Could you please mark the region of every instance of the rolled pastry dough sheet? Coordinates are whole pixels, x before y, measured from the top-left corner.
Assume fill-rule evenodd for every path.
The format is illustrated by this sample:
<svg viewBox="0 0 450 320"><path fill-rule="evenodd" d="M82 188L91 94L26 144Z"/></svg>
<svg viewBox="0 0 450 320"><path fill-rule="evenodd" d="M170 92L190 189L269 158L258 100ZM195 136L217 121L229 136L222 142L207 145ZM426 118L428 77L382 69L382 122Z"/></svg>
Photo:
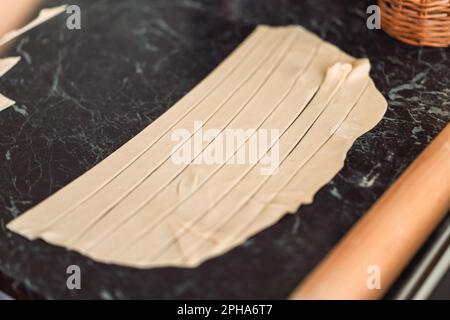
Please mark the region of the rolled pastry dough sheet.
<svg viewBox="0 0 450 320"><path fill-rule="evenodd" d="M274 29L262 26L257 28L240 46L205 79L153 123L107 158L89 171L29 211L24 219L18 218L12 222L11 227L19 230L30 239L36 238L40 233L76 209L82 204L93 199L95 207L104 206L109 209L110 202L117 199L106 193L109 201L103 199L104 191L110 189L110 185L118 186L115 195L118 193L126 196L131 187L138 185L163 161L170 157L173 146L170 136L173 130L192 127L194 121L202 119L205 124L209 117L225 105L232 105L235 112L237 107L243 107L245 103L242 99L248 98L249 92L255 92L284 54L288 45L286 38L291 35L293 28L278 28ZM39 224L29 223L34 220L39 221Z"/></svg>
<svg viewBox="0 0 450 320"><path fill-rule="evenodd" d="M136 267L175 266L191 267L235 247L253 235L279 220L284 214L295 211L302 204L311 202L314 194L338 172L348 151L355 139L376 124L385 112L386 103L369 78L369 62L365 59L356 60L301 27L261 27L256 29L233 53L196 87L147 128L91 170L35 207L8 224L8 228L31 239L39 238L78 251L99 261ZM218 132L228 129L276 129L280 131L279 148L280 166L274 175L261 175L261 164L233 165L232 155L249 147L250 139L236 145L224 163L176 165L170 158L175 149L171 136L174 129L192 129L194 121L203 121L203 130L216 128ZM194 152L194 157L212 153L216 139L212 140ZM274 151L274 140L259 153L259 158ZM176 147L181 148L196 138L192 135Z"/></svg>
<svg viewBox="0 0 450 320"><path fill-rule="evenodd" d="M108 253L113 252L116 257L125 250L129 250L128 246L136 243L133 254L138 255L142 252L136 248L152 239L159 238L163 234L173 234L169 241L173 241L177 234L173 226L181 227L179 212L188 212L196 203L197 209L187 215L181 215L181 221L186 220L194 222L197 215L201 214L203 210L214 206L215 201L232 188L237 188L243 181L244 175L253 168L256 173L257 181L261 180L260 166L250 165L232 165L229 160L208 180L198 188L198 183L193 184L185 183L197 192L194 194L190 193L190 197L167 210L162 210L161 206L148 205L128 222L113 234L122 235L127 233L131 229L136 229L136 224L145 221L152 221L139 233L135 233L132 239L122 238L122 247L111 248L105 247L106 243L94 250L95 254ZM296 111L302 114L302 108L298 108L298 102L292 99L288 100L289 104L284 104L285 111L277 112L268 124L273 128L283 127L284 134L280 137L282 142L287 137L296 142L306 131L309 125L317 118L330 96L330 92L334 91L350 69L349 65L338 65L331 68L329 75L311 103L306 112L298 118L299 114L291 114ZM213 167L212 165L202 165L201 169L197 166L189 168L197 171L185 177L186 181L190 178L196 182L201 179L204 172ZM164 242L160 242L152 249L148 253L158 248ZM176 188L171 197L179 198ZM301 90L302 86L296 88ZM142 244L138 246L137 241ZM250 143L246 141L246 146ZM145 238L139 241L141 237Z"/></svg>
<svg viewBox="0 0 450 320"><path fill-rule="evenodd" d="M275 179L284 176L280 173L275 175L261 176L259 165L252 166L249 171L245 166L237 166L225 165L223 169L205 186L206 190L201 190L175 210L164 222L136 241L131 241L132 246L119 253L123 260L127 260L131 257L136 260L149 259L153 260L161 254L168 254L171 245L177 250L183 252L183 257L189 257L190 249L201 239L216 227L225 221L228 214L233 212L233 207L245 198L245 194L254 189L271 177ZM356 101L358 95L348 95L347 91L355 91L359 93L364 90L368 69L364 68L359 65L349 74L350 64L338 65L331 67L321 88L306 110L294 123L280 139L280 161L290 156L286 161L291 162L293 157L297 156L294 163L300 164L319 148L333 132L334 128L344 119ZM167 239L167 241L156 240L156 244L150 248L146 245L150 242L155 244L155 239ZM283 170L288 175L292 169L291 165ZM229 183L230 177L236 177L236 183ZM195 205L197 209L193 210Z"/></svg>
<svg viewBox="0 0 450 320"><path fill-rule="evenodd" d="M206 122L202 130L233 128L256 128L273 110L274 105L285 93L286 87L276 85L281 81L293 82L295 74L303 71L306 65L313 57L315 46L308 46L309 50L302 51L298 40L294 42L297 38L304 38L303 32L298 29L294 29L288 40L287 45L279 54L274 56L275 64L270 64L269 73L265 72L261 74L262 81L257 77L259 73L254 74L259 84L256 89L247 90L247 83L251 85L252 81L247 82L230 101L231 105L226 104ZM115 214L108 210L118 202L115 196L125 185L131 194L111 210L116 212L123 208L125 212L132 211L135 205L146 200L141 198L151 196L159 190L153 186L163 186L186 167L186 165L176 165L169 156L174 144L170 142L171 136L167 135L161 145L167 153L165 162L157 167L156 171L149 176L141 183L125 184L124 179L131 181L130 169L135 172L136 180L142 176L142 166L134 166L124 172L122 180L120 176L90 199L85 202L63 219L52 225L48 236L54 241L66 243L72 234L76 237L86 229L93 217L97 218L105 216L104 211L108 212L107 217L111 217ZM148 154L146 169L152 159L159 157L151 152L156 147L152 147L141 159L145 160ZM187 121L184 128L192 126L195 118ZM162 154L162 148L157 148L158 155ZM264 65L260 70L265 70ZM98 204L104 204L100 208ZM137 184L138 190L134 189Z"/></svg>
<svg viewBox="0 0 450 320"><path fill-rule="evenodd" d="M139 192L133 193L126 205L119 204L115 209L74 243L74 247L84 252L99 244L99 241L106 241L105 237L111 234L114 238L107 241L104 245L114 242L121 243L129 239L123 238L126 233L125 229L130 228L136 221L150 221L154 224L162 216L186 199L223 166L218 164L208 164L206 165L197 165L188 167L172 181L158 194L154 197L147 197L144 203L140 204L141 200L146 196L146 191L151 187L151 183L141 189L142 197L132 197L136 195L140 196ZM330 53L336 61L340 55L337 49L329 45L319 44L317 38L313 40L316 47L314 51L315 59L307 61L306 71L302 69L291 83L291 87L277 104L270 115L263 121L260 127L267 128L279 128L282 132L287 129L306 106L320 85L329 62ZM237 128L252 128L250 120L256 116L252 115L251 117L245 117L246 122L241 123ZM254 106L262 109L272 106L262 103ZM213 149L215 145L209 144L202 153L207 153L209 149ZM181 199L178 203L172 202L174 198ZM121 231L111 233L120 227ZM233 156L239 148L235 149ZM140 211L131 210L135 208ZM271 100L262 100L266 102ZM278 110L280 112L272 112Z"/></svg>
<svg viewBox="0 0 450 320"><path fill-rule="evenodd" d="M272 106L278 104L289 91L284 87L275 86L280 81L289 81L293 84L298 76L303 74L308 65L312 60L319 42L317 36L308 38L313 44L304 51L297 40L293 45L289 53L285 55L284 59L269 77L261 89L239 114L228 123L227 128L257 128L275 113L277 109ZM189 175L187 165L176 165L170 158L152 175L147 179L126 199L119 204L83 236L82 243L92 242L92 236L97 243L101 236L105 236L122 224L127 217L131 217L144 206L148 206L151 200L150 207L154 208L153 203L161 205L163 201L167 199L171 202L172 196L170 195L173 190L168 188L173 186L178 191L178 181L184 176ZM204 126L203 130L218 128L215 124L219 120L226 118L226 114L216 113L215 118ZM294 33L303 39L304 33L299 29ZM163 186L162 191L151 186ZM81 243L77 238L75 244L79 247ZM207 169L213 170L214 166L207 165ZM188 177L187 181L194 181ZM239 144L234 147L239 149ZM177 182L171 181L176 178ZM210 149L211 145L205 148ZM169 193L169 197L165 196ZM153 199L156 194L156 199Z"/></svg>
<svg viewBox="0 0 450 320"><path fill-rule="evenodd" d="M286 212L295 213L301 205L311 203L316 192L332 179L343 166L346 154L356 139L376 125L384 115L387 105L386 101L376 88L371 79L369 84L356 105L337 130L325 143L303 166L299 166L296 171L284 184L280 184L267 182L254 192L246 203L237 209L234 214L229 215L229 220L219 226L213 234L208 234L208 239L204 239L189 257L191 265L195 266L206 259L216 256L231 249L237 244L241 243L253 235L276 223ZM165 254L160 256L159 264L165 265L164 259L170 258L170 249ZM210 255L205 258L205 251ZM380 106L372 109L373 105ZM153 263L158 264L157 260Z"/></svg>

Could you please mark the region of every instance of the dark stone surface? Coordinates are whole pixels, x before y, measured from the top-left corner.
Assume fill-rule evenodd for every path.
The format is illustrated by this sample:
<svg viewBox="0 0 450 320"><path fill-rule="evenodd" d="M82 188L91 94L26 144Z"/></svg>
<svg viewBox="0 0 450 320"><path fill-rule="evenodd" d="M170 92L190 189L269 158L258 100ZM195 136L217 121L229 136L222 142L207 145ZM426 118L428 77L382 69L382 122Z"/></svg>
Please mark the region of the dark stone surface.
<svg viewBox="0 0 450 320"><path fill-rule="evenodd" d="M365 25L365 9L372 1L339 1L331 0L287 1L227 0L217 1L73 0L82 8L83 28L79 32L65 29L65 15L60 16L21 37L8 54L23 56L22 62L0 80L0 92L17 101L16 105L0 113L0 273L25 295L52 298L284 298L389 186L450 120L450 49L416 48L393 40L381 31L369 31ZM383 120L375 129L358 139L349 153L342 171L316 195L314 204L300 208L300 213L284 217L279 223L255 236L243 245L194 269L169 268L141 270L97 263L78 254L40 241L29 241L6 230L5 224L88 170L149 124L186 93L243 40L257 24L285 25L294 23L302 25L356 57L369 57L373 66L371 76L390 104ZM82 272L82 290L72 292L66 288L66 267L73 264L80 265ZM58 1L46 1L46 6L55 5Z"/></svg>
<svg viewBox="0 0 450 320"><path fill-rule="evenodd" d="M443 278L439 284L434 291L430 298L436 300L446 300L450 299L449 287L450 281L450 269L443 277Z"/></svg>

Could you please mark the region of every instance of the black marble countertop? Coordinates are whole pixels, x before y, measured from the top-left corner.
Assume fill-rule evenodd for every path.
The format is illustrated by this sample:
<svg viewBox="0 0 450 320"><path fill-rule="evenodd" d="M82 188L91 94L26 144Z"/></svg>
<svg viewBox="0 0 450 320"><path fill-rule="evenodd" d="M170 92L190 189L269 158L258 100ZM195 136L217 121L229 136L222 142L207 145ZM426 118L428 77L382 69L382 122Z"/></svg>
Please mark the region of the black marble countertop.
<svg viewBox="0 0 450 320"><path fill-rule="evenodd" d="M365 8L374 1L298 0L255 1L250 0L180 1L152 0L71 0L82 9L82 30L68 30L65 26L66 15L61 15L19 38L8 54L22 56L22 62L0 80L0 92L17 101L16 105L0 113L0 285L6 283L17 296L52 298L284 298L376 200L450 120L450 50L412 47L392 39L380 30L367 30ZM149 124L186 93L234 49L258 24L282 25L300 24L356 57L368 57L372 64L371 76L389 103L388 111L377 127L357 140L338 175L316 195L314 203L301 208L297 214L284 217L281 221L223 256L208 261L195 269L168 268L141 270L98 263L76 253L39 241L29 241L7 230L4 225L67 184L103 159ZM82 274L82 290L68 290L66 268L73 264L80 265ZM44 6L58 5L60 1L45 1Z"/></svg>

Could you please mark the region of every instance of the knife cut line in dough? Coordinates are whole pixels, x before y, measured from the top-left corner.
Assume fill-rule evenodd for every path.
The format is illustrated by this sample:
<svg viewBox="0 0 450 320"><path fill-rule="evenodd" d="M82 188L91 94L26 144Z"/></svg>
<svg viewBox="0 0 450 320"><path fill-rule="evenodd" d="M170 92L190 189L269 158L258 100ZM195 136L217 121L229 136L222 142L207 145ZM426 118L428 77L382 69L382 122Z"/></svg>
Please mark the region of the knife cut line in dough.
<svg viewBox="0 0 450 320"><path fill-rule="evenodd" d="M290 129L294 129L292 134L280 137L280 148L290 145L280 152L282 160L281 165L283 165L285 157L290 155L293 150L305 157L314 151L314 147L320 148L322 142L325 138L328 130L332 133L332 127L328 126L326 129L314 130L322 124L330 121L326 117L336 117L336 112L340 112L344 115L348 111L347 106L352 107L352 103L340 104L334 95L341 85L343 80L349 71L339 65L335 65L336 68L331 67L331 73L336 69L342 71L341 75L337 77L337 82L330 92L322 91L326 94L316 96L319 102L314 106L314 99L306 110L313 110L313 116L306 127L299 117ZM167 222L167 229L163 226L154 229L152 233L146 234L137 241L131 241L133 246L125 252L120 252L125 256L124 260L126 260L131 256L137 260L142 259L143 248L146 247L145 254L150 259L156 258L151 255L154 253L156 257L162 250L167 248L166 244L175 242L181 246L180 235L188 235L188 240L191 233L185 233L192 228L208 214L213 207L217 209L217 203L213 199L213 203L203 211L203 206L197 206L197 210L192 211L192 204L197 202L202 197L204 192L211 192L204 190L203 193L196 193L193 199L183 208L177 208L179 214L174 216L174 220L177 216L188 222L178 224L184 228L178 228L174 234L170 229L171 221ZM222 192L219 182L212 182L210 189L219 184L217 197L220 202L233 191L237 198L229 201L224 210L216 215L215 222L220 222L220 220L234 204L242 198L242 193L258 187L258 184L263 183L271 177L275 178L277 175L262 177L259 175L257 165L245 173L245 181L239 180L233 185L230 184L226 192ZM350 73L349 77L355 87L364 86L364 80L362 83L364 73L357 79ZM349 87L344 84L342 90L338 91L341 95L354 87ZM240 170L242 167L227 166L224 170ZM309 139L311 144L302 149L300 145ZM162 241L155 242L155 239L170 239L161 245ZM225 172L224 176L234 176L233 172ZM148 248L148 242L157 244ZM353 72L361 73L358 66ZM191 239L185 242L189 244L196 240ZM173 234L172 239L166 234ZM209 195L208 201L214 196ZM214 227L215 224L210 224L209 227ZM315 131L319 131L317 135L314 135ZM319 135L319 134L324 136L322 140ZM320 98L325 98L322 102ZM284 143L287 139L289 143ZM118 255L113 257L118 259ZM334 121L331 125L335 126ZM301 132L295 131L296 128Z"/></svg>
<svg viewBox="0 0 450 320"><path fill-rule="evenodd" d="M225 219L225 223L232 220L236 215L241 214L241 216L245 214L247 217L249 210L243 210L242 207L244 207L251 198L253 198L254 194L260 190L268 181L272 177L270 177L261 183L259 186L255 186L256 190L254 193L251 193L251 196L241 205L231 213L230 217L226 218ZM195 257L195 252L191 252L192 248L196 249L196 246L200 246L205 243L208 243L208 241L204 241L200 242L191 239L187 241L183 240L192 246L185 249L185 253L187 253L189 257ZM225 216L226 217L226 212L222 212L226 209L224 208L230 209L232 206L231 200L229 200L226 207L217 205L214 209L215 211L219 211L216 215L216 220L218 221ZM319 150L323 147L330 138L326 138L325 142L317 149L312 151L312 155L303 162L301 164L299 168L301 169L314 155ZM207 229L210 231L206 235L208 239L214 239L215 229L215 225ZM215 237L218 238L225 237L224 232L220 235ZM289 153L288 157L292 155L291 152L297 152L300 150L293 150ZM191 258L191 261L194 265L198 262ZM182 243L178 236L177 241L178 243ZM219 224L217 228L221 229L222 225ZM163 254L162 249L157 253ZM284 212L291 212L294 210L287 210ZM285 161L283 161L280 167L282 167ZM200 219L206 217L204 214ZM158 257L154 257L154 260L157 260ZM298 171L294 170L294 174ZM239 228L235 228L235 230L239 230ZM237 238L240 233L236 235ZM223 209L221 212L219 209ZM186 228L190 228L187 225ZM240 226L241 224L243 222L240 222ZM211 214L210 217L211 220ZM288 168L291 169L293 168ZM250 189L253 190L255 189Z"/></svg>
<svg viewBox="0 0 450 320"><path fill-rule="evenodd" d="M138 217L142 220L150 219L152 223L142 230L140 236L142 236L142 233L151 228L149 227L156 228L155 224L163 219L177 207L184 204L184 198L179 200L176 207L172 207L165 211L162 211L160 207L155 207L158 203L163 204L168 202L162 201L157 201L152 204L148 204L145 209L141 211L141 215L144 214L144 217ZM233 184L239 183L239 177L236 177L236 174L249 166L238 166L238 167L224 164L219 166L222 171L218 171L218 175L216 175L212 178L219 181L206 181L210 186L207 191L209 194L209 200L216 195L210 193L213 188L218 189L219 196L224 189L221 188L223 184L220 180L220 175L225 175L224 179L229 179L229 177L233 177ZM281 116L281 121L285 121L290 122L290 117L293 121L297 120L295 104L284 106L288 109L292 109L293 114L279 111L276 115ZM343 69L339 64L331 68L331 73L336 76L340 72L342 72L344 76L348 70L344 65ZM296 88L297 97L302 97L298 94L300 90L305 89L305 86L301 86ZM198 166L190 167L201 175L202 172L198 170ZM205 165L201 167L208 170L214 166L209 165ZM226 186L228 189L233 186L230 181ZM198 196L198 194L189 193L189 196L193 197ZM176 194L171 195L180 199L180 195ZM307 110L315 110L315 105ZM198 186L204 189L204 183ZM283 139L284 134L282 129L281 139ZM279 128L280 124L276 124L275 127ZM291 129L288 123L288 130ZM290 102L294 103L296 102L291 100ZM158 214L163 217L157 217ZM117 251L118 247L113 250ZM195 189L192 191L196 191L199 189ZM191 201L190 204L196 201ZM249 140L245 143L248 144ZM331 88L333 91L335 88ZM198 180L197 176L195 180ZM186 198L190 200L192 198ZM294 99L295 95L292 96ZM187 179L189 179L188 175ZM259 172L258 177L259 179Z"/></svg>
<svg viewBox="0 0 450 320"><path fill-rule="evenodd" d="M65 237L71 234L71 231L76 230L80 233L84 228L88 227L88 223L82 218L85 217L92 219L92 216L104 215L106 210L107 213L118 204L127 196L132 192L146 179L153 174L155 170L160 169L161 162L170 161L170 153L173 148L170 143L170 135L166 135L166 139L158 149L156 154L147 151L145 155L139 159L140 163L128 168L121 181L114 181L114 184L110 184L106 186L93 198L83 203L73 211L69 213L69 217L65 216L49 226L50 232L48 236L54 241L71 241ZM236 102L242 101L239 103L231 103L233 100L225 100L231 104L220 105L220 109L205 121L208 127L219 128L223 128L230 124L243 110L248 110L248 104L261 90L266 84L273 74L284 60L297 34L295 33L289 33L282 46L282 49L273 56L269 57L267 68L263 65L261 69L261 79L250 77L248 82L244 82L244 85L249 85L249 93L241 87L237 88L236 95L232 94L232 98L236 97ZM187 120L185 126L194 121L197 114L191 121ZM162 161L157 158L162 153L164 156ZM255 86L250 86L252 80L256 80ZM56 234L55 230L62 230ZM124 188L126 193L121 193ZM45 229L40 233L45 234ZM242 93L239 89L243 89Z"/></svg>
<svg viewBox="0 0 450 320"><path fill-rule="evenodd" d="M115 231L119 227L133 216L137 211L133 208L133 203L135 202L135 198L131 198L127 203L123 202L106 216L103 222L103 225L96 225L94 229L89 230L89 233L84 235L83 239L75 239L78 241L72 244L79 250L84 251L92 248L94 239L97 246L100 240L104 241L105 237ZM167 184L162 191L155 196L162 198L160 201L154 196L148 197L143 204L136 207L137 210L141 210L144 206L153 208L152 205L158 205L170 204L163 199L165 198L170 200L171 195L165 196L163 192L168 193L175 192L182 202L187 197L186 192L179 192L179 186L183 180L183 175L188 175L188 178L184 180L189 180L189 170L193 168L188 167L179 174ZM219 166L208 165L207 167L203 165L202 169L217 169L211 174L214 174ZM271 113L258 128L266 124L273 115L275 114ZM237 147L233 152L231 156L235 154L246 142L245 140L242 145ZM315 93L310 91L306 96L306 100ZM297 96L299 104L302 99L302 96ZM202 151L205 153L210 146L210 144ZM158 207L156 210L164 210L166 209ZM198 182L195 187L200 187L199 180ZM207 179L212 175L210 175L203 179L203 180ZM152 185L148 184L147 190ZM121 206L122 211L118 210ZM167 187L171 187L171 189L167 189ZM145 193L145 187L143 191Z"/></svg>
<svg viewBox="0 0 450 320"><path fill-rule="evenodd" d="M286 27L259 27L218 67L176 104L134 138L92 169L38 205L8 224L8 228L31 239L39 238L80 252L98 261L142 268L166 266L193 267L212 257L219 255L237 246L251 236L278 221L284 214L296 211L299 206L311 202L314 194L334 176L342 166L345 155L357 137L375 125L383 116L387 104L370 79L368 59L357 60L302 28L290 26ZM174 149L169 136L177 128L190 128L195 120L202 121L208 129L217 128L219 133L227 129L278 129L281 133L279 139L265 146L257 159L275 150L275 142L279 144L279 164L277 172L272 175L260 175L261 163L255 163L233 166L231 157L227 156L224 163L176 165L169 160ZM213 139L194 152L194 159L211 151ZM231 155L247 147L251 141L247 138L232 150ZM192 134L179 145L191 143L194 138Z"/></svg>
<svg viewBox="0 0 450 320"><path fill-rule="evenodd" d="M184 173L188 166L186 165L175 165L169 160L164 163L165 167L159 167L155 175L149 177L126 199L125 199L106 215L102 216L110 220L105 223L109 226L105 228L100 228L100 233L107 234L111 232L111 228L114 224L109 222L114 219L120 218L116 225L119 225L125 222L124 217L131 216L139 210L168 186L177 178ZM235 116L229 122L227 128L235 127L240 128L255 127L259 128L273 113L278 107L272 108L270 105L263 107L256 97L249 102L244 111ZM303 63L300 55L296 55L292 58L299 60L297 78L304 72L312 58L315 51L314 46L305 55L306 59ZM287 70L296 70L293 62L286 65ZM276 78L268 81L265 85L270 88L272 84L277 82ZM201 151L203 154L211 146L212 140ZM162 187L157 189L151 190L153 185L161 185ZM239 149L243 144L235 146L235 150ZM270 98L274 99L278 96L274 94ZM194 162L196 157L202 154L194 154ZM98 239L98 232L96 232L96 238ZM71 243L79 238L69 241ZM264 100L268 98L260 97ZM160 176L157 172L161 172ZM207 167L212 169L212 166Z"/></svg>
<svg viewBox="0 0 450 320"><path fill-rule="evenodd" d="M386 109L385 101L381 94L377 91L371 80L357 104L338 129L307 163L299 169L297 173L290 178L280 190L275 192L275 197L279 197L284 198L281 193L286 192L290 197L288 198L303 199L302 203L311 203L315 190L319 189L321 184L332 178L333 175L343 166L345 155L338 152L345 145L348 149L356 138L373 127L383 115ZM288 212L293 212L299 205L291 200L290 202L274 200L274 203L284 203L284 209ZM320 169L323 173L327 170L327 174L321 176L322 182L310 173ZM368 112L368 108L376 101L380 105L385 105L385 107ZM258 214L260 215L269 214L270 209L266 209ZM248 224L254 226L254 230L258 230L258 223L250 223ZM264 194L259 196L264 198L268 194ZM266 219L260 219L257 221L266 221ZM336 161L328 161L333 158ZM306 183L309 179L311 184ZM270 205L270 202L265 204ZM245 232L240 233L245 235Z"/></svg>
<svg viewBox="0 0 450 320"><path fill-rule="evenodd" d="M144 207L139 207L137 212L136 210L131 217L135 219L135 214L144 213L147 215L151 214L151 212L163 212L162 216L171 213L169 212L175 208L172 207L165 210L159 207L154 208L154 205L163 204L171 204L163 200L169 199L173 196L179 199L178 204L176 205L180 205L200 187L215 173L224 165L229 162L228 158L227 161L223 164L215 166L206 164L207 165L195 166L195 172L198 173L194 179L189 175L189 169L192 169L194 167L189 167L181 174L188 174L184 181L190 181L195 180L197 182L191 185L189 194L177 192L179 183L183 183L183 176L181 175L177 176L178 182L171 181L165 186L170 186L170 183L172 183L172 189L164 189L168 191L169 195L159 194L157 195L163 198L161 199L155 199L151 198L152 202L145 201ZM277 104L276 102L275 108L271 111L277 110L284 101L288 96L297 82L300 77L303 73L303 69L297 75L287 92L286 91ZM246 138L241 145L237 146L237 147L230 156L230 158L241 148L248 144L250 139ZM271 113L264 120L257 128L260 128L267 120L280 113ZM121 227L131 219L129 217L128 219L116 223L116 227ZM207 170L213 170L212 174L210 174L205 177L200 178L199 176ZM246 123L240 123L243 125L237 127L247 128L251 127L248 122ZM161 219L154 216L151 219L153 224ZM117 229L115 229L110 231L116 232L116 233L110 233L110 235L116 235L117 233ZM255 105L256 107L260 104L255 100ZM93 250L95 246L92 246L88 249ZM98 242L94 245L98 246L100 244ZM254 117L244 117L249 119ZM285 121L289 121L289 119L285 119ZM116 251L119 248L115 248ZM262 99L265 100L264 96ZM209 144L207 148L210 146ZM309 59L308 62L309 65Z"/></svg>
<svg viewBox="0 0 450 320"><path fill-rule="evenodd" d="M232 79L227 86L233 85L237 80L239 85L234 88L238 88L244 81L239 81L243 76L245 80L258 70L259 64L258 59L262 65L272 52L271 48L276 50L276 43L286 34L281 30L273 30L263 26L257 28L254 33L204 80L159 118L102 162L96 166L96 172L89 171L55 194L51 201L38 205L30 211L27 220L35 218L41 222L37 225L28 224L26 229L20 226L21 220L15 220L14 224L31 238L45 228L70 212L95 195L132 165L145 166L148 161L142 158L150 147L161 141L161 137L165 136L169 131L175 129L173 123L178 124L191 112L186 112L180 121L179 118L194 99L194 107L205 101L205 98L209 97L214 90L207 89L218 82L223 88L223 83L221 83L222 73L226 73L228 69L235 70L236 60L240 62L242 55L246 56L247 51L251 46L269 43L269 48L265 48L254 58L256 62L246 64L252 69L239 70L239 79ZM278 33L278 39L271 36L274 32ZM255 42L255 38L262 38L261 43ZM203 91L208 91L203 97ZM221 100L219 95L215 100ZM60 211L61 206L66 209ZM159 136L161 131L165 132ZM234 74L230 71L229 75ZM243 64L243 68L247 67ZM158 136L155 140L154 136Z"/></svg>
<svg viewBox="0 0 450 320"><path fill-rule="evenodd" d="M376 125L386 110L385 100L371 81L360 100L335 133L329 139L313 156L290 180L280 191L271 190L263 192L258 190L259 195L253 194L252 198L258 198L257 200L247 201L246 205L240 209L241 215L234 215L232 219L238 220L240 227L235 228L236 222L228 222L228 230L223 231L219 238L226 239L233 239L233 241L221 241L227 245L218 245L213 241L205 239L195 253L189 256L190 262L193 266L205 258L202 252L209 252L208 259L230 250L233 243L241 243L251 236L273 224L281 218L284 212L295 212L301 205L311 203L314 194L336 174L342 167L344 163L345 155L342 151L350 148L354 141L361 135ZM161 256L154 264L166 265L168 256ZM369 112L368 107L376 101L381 107ZM316 172L322 172L318 176ZM224 224L221 228L226 229ZM278 201L276 197L282 198Z"/></svg>

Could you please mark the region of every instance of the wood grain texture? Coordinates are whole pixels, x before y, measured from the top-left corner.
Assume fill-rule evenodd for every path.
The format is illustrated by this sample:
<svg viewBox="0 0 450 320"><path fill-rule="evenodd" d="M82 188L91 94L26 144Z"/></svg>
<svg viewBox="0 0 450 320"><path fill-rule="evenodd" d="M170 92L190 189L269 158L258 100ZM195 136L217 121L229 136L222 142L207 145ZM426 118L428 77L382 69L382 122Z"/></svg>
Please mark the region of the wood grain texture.
<svg viewBox="0 0 450 320"><path fill-rule="evenodd" d="M307 278L291 295L290 299L377 299L383 295L447 212L450 206L450 123L420 155L369 211ZM379 267L381 278L381 289L368 289L367 282L370 276L368 268L374 265Z"/></svg>

